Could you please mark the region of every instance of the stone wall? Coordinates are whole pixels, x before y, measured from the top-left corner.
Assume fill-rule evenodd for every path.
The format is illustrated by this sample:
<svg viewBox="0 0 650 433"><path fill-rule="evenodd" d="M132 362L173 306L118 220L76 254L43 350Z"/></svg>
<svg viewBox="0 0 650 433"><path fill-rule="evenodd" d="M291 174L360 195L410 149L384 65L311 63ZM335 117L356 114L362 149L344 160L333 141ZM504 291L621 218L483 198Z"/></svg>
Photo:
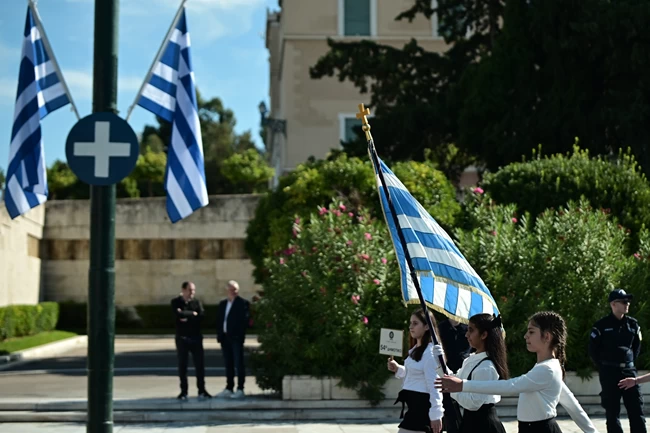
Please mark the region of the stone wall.
<svg viewBox="0 0 650 433"><path fill-rule="evenodd" d="M241 296L250 299L259 288L253 281L252 274L253 267L244 250L247 222L253 217L259 198L255 195L232 195L228 196L211 196L209 205L173 225L166 215L165 198L118 199L116 209L116 301L117 305L165 304L180 292L181 282L191 280L196 284L198 297L206 304L216 303L225 296L225 283L231 279L239 281ZM43 290L46 300L86 302L88 290L90 202L83 200L48 201L41 250L43 262Z"/></svg>
<svg viewBox="0 0 650 433"><path fill-rule="evenodd" d="M0 204L0 307L15 304L37 304L41 298L40 288L41 280L41 263L39 247L43 232L44 210L43 206L36 207L24 215L13 220L9 216L2 200Z"/></svg>

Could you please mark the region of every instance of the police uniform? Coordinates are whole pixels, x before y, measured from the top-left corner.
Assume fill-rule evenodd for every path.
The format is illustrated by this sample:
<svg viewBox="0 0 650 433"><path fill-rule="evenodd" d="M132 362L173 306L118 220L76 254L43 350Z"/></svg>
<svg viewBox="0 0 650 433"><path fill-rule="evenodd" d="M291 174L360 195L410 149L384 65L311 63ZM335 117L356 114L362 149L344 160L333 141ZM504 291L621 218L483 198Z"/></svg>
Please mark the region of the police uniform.
<svg viewBox="0 0 650 433"><path fill-rule="evenodd" d="M635 362L639 354L642 337L640 327L636 319L625 315L620 321L613 313L596 322L590 335L589 352L592 359L599 369L599 377L602 390L600 394L602 407L606 410L606 421L608 433L623 433L619 417L621 396L626 408L629 420L631 433L646 433L645 419L643 413L643 399L638 385L624 391L617 386L620 380L627 377L637 377ZM611 292L609 296L609 302L620 300L631 300L633 296L620 289Z"/></svg>

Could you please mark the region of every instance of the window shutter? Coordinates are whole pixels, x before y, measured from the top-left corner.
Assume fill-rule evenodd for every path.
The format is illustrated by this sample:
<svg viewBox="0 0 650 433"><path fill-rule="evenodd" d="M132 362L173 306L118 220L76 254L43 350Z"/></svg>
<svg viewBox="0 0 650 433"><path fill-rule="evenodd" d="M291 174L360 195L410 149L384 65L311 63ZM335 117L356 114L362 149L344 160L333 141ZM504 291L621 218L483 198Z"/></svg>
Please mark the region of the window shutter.
<svg viewBox="0 0 650 433"><path fill-rule="evenodd" d="M370 0L344 0L344 34L351 36L370 36Z"/></svg>

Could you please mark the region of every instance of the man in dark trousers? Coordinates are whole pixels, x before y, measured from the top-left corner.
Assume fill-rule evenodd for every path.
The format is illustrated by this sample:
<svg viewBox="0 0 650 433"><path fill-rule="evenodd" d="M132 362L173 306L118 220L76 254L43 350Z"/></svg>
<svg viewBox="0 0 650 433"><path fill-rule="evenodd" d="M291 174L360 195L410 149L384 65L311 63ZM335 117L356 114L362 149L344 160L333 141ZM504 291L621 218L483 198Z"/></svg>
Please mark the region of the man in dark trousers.
<svg viewBox="0 0 650 433"><path fill-rule="evenodd" d="M170 302L175 317L176 329L175 339L178 361L178 370L181 391L177 398L183 401L187 400L188 390L187 372L188 356L191 352L196 374L199 399L211 398L205 387L204 352L201 329L201 322L204 316L204 310L200 301L195 298L196 287L192 282L183 282L181 294Z"/></svg>
<svg viewBox="0 0 650 433"><path fill-rule="evenodd" d="M620 413L620 401L622 397L627 411L631 433L646 433L646 428L643 410L643 399L638 385L624 391L618 387L618 382L625 377L637 377L635 362L639 354L642 335L637 320L627 315L633 296L620 289L616 289L611 292L608 297L612 313L596 322L590 335L589 352L592 359L599 369L599 375L601 386L601 404L606 412L606 423L608 433L623 433L619 417Z"/></svg>
<svg viewBox="0 0 650 433"><path fill-rule="evenodd" d="M227 298L220 303L217 316L217 340L221 345L223 355L226 366L227 386L217 397L226 398L240 399L245 397L244 391L245 371L243 352L246 329L249 325L250 313L249 302L238 295L239 286L236 281L230 280L227 285ZM234 379L235 367L237 371L238 381L237 391L234 393Z"/></svg>

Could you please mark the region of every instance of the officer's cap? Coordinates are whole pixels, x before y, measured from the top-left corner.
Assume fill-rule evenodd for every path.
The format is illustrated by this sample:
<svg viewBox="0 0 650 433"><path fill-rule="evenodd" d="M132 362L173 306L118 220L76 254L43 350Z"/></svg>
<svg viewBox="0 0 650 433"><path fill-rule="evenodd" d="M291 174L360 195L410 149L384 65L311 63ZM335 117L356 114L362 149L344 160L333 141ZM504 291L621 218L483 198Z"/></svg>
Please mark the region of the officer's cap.
<svg viewBox="0 0 650 433"><path fill-rule="evenodd" d="M624 290L620 289L616 289L609 293L609 298L608 302L610 302L618 300L630 300L634 299L632 294L627 294Z"/></svg>

